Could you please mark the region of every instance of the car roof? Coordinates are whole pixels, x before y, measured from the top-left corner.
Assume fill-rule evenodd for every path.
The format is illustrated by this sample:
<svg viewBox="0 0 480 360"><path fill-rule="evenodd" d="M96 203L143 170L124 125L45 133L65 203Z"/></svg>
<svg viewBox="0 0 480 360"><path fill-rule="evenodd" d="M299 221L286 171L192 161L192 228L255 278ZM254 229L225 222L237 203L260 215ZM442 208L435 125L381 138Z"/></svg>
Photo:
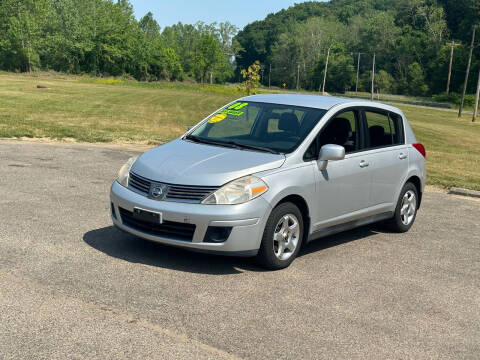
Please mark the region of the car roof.
<svg viewBox="0 0 480 360"><path fill-rule="evenodd" d="M262 94L258 95L254 95L245 97L240 100L244 101L259 102L277 104L323 109L328 110L337 105L344 104L348 104L366 106L370 106L382 109L390 109L398 111L399 110L390 106L376 102L359 99L344 98L328 96L297 94Z"/></svg>

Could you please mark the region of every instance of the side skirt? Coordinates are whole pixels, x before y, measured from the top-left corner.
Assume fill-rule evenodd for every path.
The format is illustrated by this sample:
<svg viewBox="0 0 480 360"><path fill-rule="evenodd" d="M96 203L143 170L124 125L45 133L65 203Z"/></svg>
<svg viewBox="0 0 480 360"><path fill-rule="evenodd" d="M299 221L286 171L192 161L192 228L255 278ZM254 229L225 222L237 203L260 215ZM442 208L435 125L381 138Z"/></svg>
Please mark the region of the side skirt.
<svg viewBox="0 0 480 360"><path fill-rule="evenodd" d="M394 214L393 212L387 212L378 214L360 219L328 227L318 230L309 235L307 242L338 233L352 229L369 224L388 219L392 218Z"/></svg>

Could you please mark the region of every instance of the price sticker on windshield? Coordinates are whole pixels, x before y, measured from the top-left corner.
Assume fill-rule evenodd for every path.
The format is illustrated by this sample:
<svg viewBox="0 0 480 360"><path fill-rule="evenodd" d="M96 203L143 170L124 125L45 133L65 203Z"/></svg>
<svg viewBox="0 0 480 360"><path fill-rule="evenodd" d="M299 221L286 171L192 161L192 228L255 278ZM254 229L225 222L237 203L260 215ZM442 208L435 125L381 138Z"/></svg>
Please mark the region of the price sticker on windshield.
<svg viewBox="0 0 480 360"><path fill-rule="evenodd" d="M230 106L226 109L220 110L218 114L215 115L207 122L212 123L217 123L222 121L228 117L226 116L240 116L244 114L244 111L239 111L249 105L245 101L245 103L240 102L234 104Z"/></svg>
<svg viewBox="0 0 480 360"><path fill-rule="evenodd" d="M212 117L208 122L211 123L217 123L223 121L226 117L227 119L227 114L220 113Z"/></svg>

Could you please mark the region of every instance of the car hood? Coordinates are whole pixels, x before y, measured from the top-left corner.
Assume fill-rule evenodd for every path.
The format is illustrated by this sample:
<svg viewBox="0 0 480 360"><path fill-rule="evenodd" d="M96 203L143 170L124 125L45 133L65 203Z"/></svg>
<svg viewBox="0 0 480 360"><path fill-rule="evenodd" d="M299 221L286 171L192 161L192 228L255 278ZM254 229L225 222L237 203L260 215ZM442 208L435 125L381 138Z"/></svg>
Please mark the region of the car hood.
<svg viewBox="0 0 480 360"><path fill-rule="evenodd" d="M235 179L262 171L270 170L282 166L285 160L285 155L275 154L246 150L242 150L197 143L178 139L142 154L132 167L132 171L141 176L155 181L172 184L187 185L220 186Z"/></svg>

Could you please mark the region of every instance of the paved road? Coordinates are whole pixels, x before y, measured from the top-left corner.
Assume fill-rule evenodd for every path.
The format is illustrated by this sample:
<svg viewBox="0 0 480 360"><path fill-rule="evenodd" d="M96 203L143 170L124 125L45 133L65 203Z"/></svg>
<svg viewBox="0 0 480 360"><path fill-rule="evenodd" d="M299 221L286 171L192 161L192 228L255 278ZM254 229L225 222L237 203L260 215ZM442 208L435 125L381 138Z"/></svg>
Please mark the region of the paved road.
<svg viewBox="0 0 480 360"><path fill-rule="evenodd" d="M66 144L60 145L2 141L0 147L0 359L139 359L242 358L265 359L346 359L425 358L478 359L480 349L480 202L437 193L427 193L415 227L405 235L387 233L371 226L309 244L290 268L280 272L266 272L257 268L251 261L191 253L144 241L119 232L110 226L108 211L108 187L122 163L134 152L120 148Z"/></svg>
<svg viewBox="0 0 480 360"><path fill-rule="evenodd" d="M459 110L457 109L442 108L430 106L419 105L402 103L401 102L387 101L379 101L383 103L401 107L403 106L408 107L413 107L417 108L434 110L447 112L454 113L458 114ZM463 110L462 113L464 115L473 115L473 111L469 111Z"/></svg>

